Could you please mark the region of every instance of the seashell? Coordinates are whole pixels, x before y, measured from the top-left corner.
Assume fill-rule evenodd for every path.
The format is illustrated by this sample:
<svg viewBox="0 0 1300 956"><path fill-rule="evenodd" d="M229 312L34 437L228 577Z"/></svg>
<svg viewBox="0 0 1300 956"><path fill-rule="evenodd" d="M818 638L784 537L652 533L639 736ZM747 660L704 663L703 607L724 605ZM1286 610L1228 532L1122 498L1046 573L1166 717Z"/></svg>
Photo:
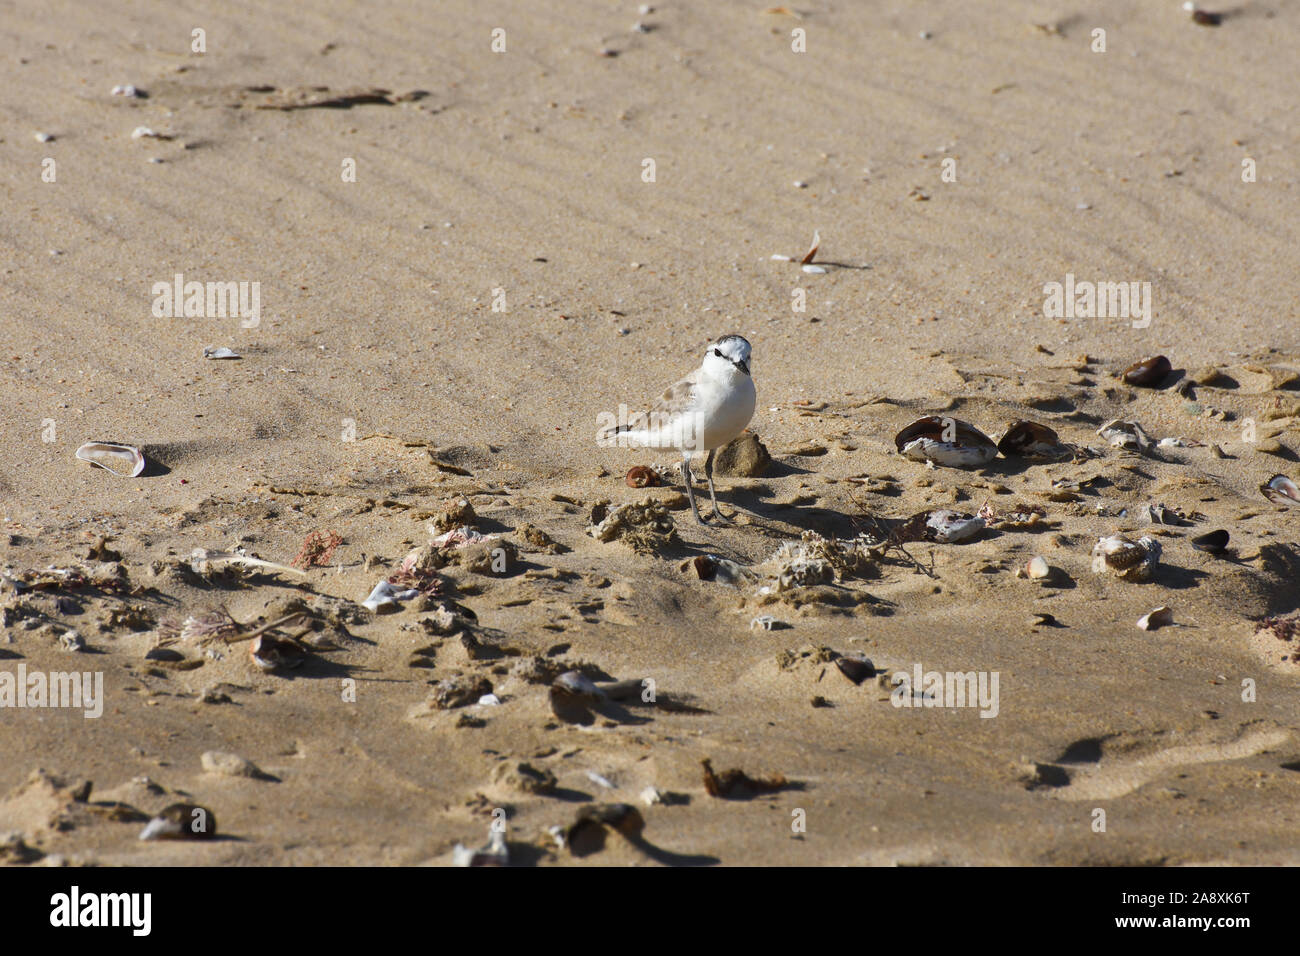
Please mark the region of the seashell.
<svg viewBox="0 0 1300 956"><path fill-rule="evenodd" d="M605 693L590 679L578 671L567 671L557 676L551 685L552 695L559 694L588 703L598 703L606 699Z"/></svg>
<svg viewBox="0 0 1300 956"><path fill-rule="evenodd" d="M1094 547L1092 568L1095 573L1113 572L1122 579L1133 581L1146 581L1151 577L1159 561L1162 550L1160 543L1152 538L1143 536L1136 543L1119 534L1101 538Z"/></svg>
<svg viewBox="0 0 1300 956"><path fill-rule="evenodd" d="M209 809L199 805L187 803L174 803L165 808L152 818L141 832L138 839L143 841L165 839L184 839L201 840L215 838L217 830L215 816Z"/></svg>
<svg viewBox="0 0 1300 956"><path fill-rule="evenodd" d="M1229 539L1229 531L1220 529L1196 537L1190 540L1194 549L1218 556L1226 552Z"/></svg>
<svg viewBox="0 0 1300 956"><path fill-rule="evenodd" d="M656 487L664 484L659 474L651 468L644 466L635 466L627 472L625 479L627 485L633 488Z"/></svg>
<svg viewBox="0 0 1300 956"><path fill-rule="evenodd" d="M787 629L791 627L789 624L776 618L772 615L759 615L750 622L750 630L776 630Z"/></svg>
<svg viewBox="0 0 1300 956"><path fill-rule="evenodd" d="M1143 453L1149 453L1154 444L1151 438L1138 423L1129 421L1113 420L1100 427L1096 432L1107 440L1112 446L1127 450Z"/></svg>
<svg viewBox="0 0 1300 956"><path fill-rule="evenodd" d="M818 230L815 230L811 245L809 249L801 259L800 263L804 265L811 264L814 260L820 245L820 234Z"/></svg>
<svg viewBox="0 0 1300 956"><path fill-rule="evenodd" d="M250 657L255 665L266 674L282 669L291 669L300 666L306 658L306 651L294 641L276 637L268 633L264 633L253 640L250 646Z"/></svg>
<svg viewBox="0 0 1300 956"><path fill-rule="evenodd" d="M54 141L56 137L52 134L44 132L34 132L34 138L41 143L46 143Z"/></svg>
<svg viewBox="0 0 1300 956"><path fill-rule="evenodd" d="M417 589L400 589L396 588L386 580L381 580L374 588L368 597L362 602L363 606L376 613L390 613L400 609L400 602L411 600L419 596L421 592Z"/></svg>
<svg viewBox="0 0 1300 956"><path fill-rule="evenodd" d="M912 423L897 434L895 440L897 450L910 459L953 467L979 467L997 456L998 449L989 437L969 423L948 417L928 416Z"/></svg>
<svg viewBox="0 0 1300 956"><path fill-rule="evenodd" d="M85 650L86 646L84 640L78 632L74 630L69 630L64 632L59 636L58 641L59 647L63 650L71 652L81 652Z"/></svg>
<svg viewBox="0 0 1300 956"><path fill-rule="evenodd" d="M132 446L107 442L89 442L76 449L75 457L109 471L121 477L135 477L140 475L146 466L145 458L140 450Z"/></svg>
<svg viewBox="0 0 1300 956"><path fill-rule="evenodd" d="M509 866L509 856L504 827L498 828L494 823L489 832L488 842L482 847L470 849L457 842L452 851L452 865L458 867Z"/></svg>
<svg viewBox="0 0 1300 956"><path fill-rule="evenodd" d="M1172 366L1168 358L1162 355L1158 355L1142 359L1125 370L1122 376L1123 380L1128 384L1141 387L1154 387L1163 381L1172 371Z"/></svg>
<svg viewBox="0 0 1300 956"><path fill-rule="evenodd" d="M243 357L228 347L205 347L203 350L203 357L210 360L231 359L240 359Z"/></svg>
<svg viewBox="0 0 1300 956"><path fill-rule="evenodd" d="M813 264L805 264L801 266L801 270L805 273L810 274L826 274L827 270L825 267Z"/></svg>
<svg viewBox="0 0 1300 956"><path fill-rule="evenodd" d="M643 789L639 795L641 800L648 806L658 805L664 803L664 796L662 792L652 785Z"/></svg>
<svg viewBox="0 0 1300 956"><path fill-rule="evenodd" d="M927 535L931 540L942 543L958 543L974 539L986 526L984 519L951 510L938 510L930 512L926 520Z"/></svg>
<svg viewBox="0 0 1300 956"><path fill-rule="evenodd" d="M1182 526L1189 523L1181 513L1174 509L1170 509L1162 504L1146 504L1145 509L1147 520L1153 524L1157 524L1177 526Z"/></svg>
<svg viewBox="0 0 1300 956"><path fill-rule="evenodd" d="M1260 486L1260 490L1268 500L1277 504L1293 507L1300 506L1300 489L1293 480L1281 474L1276 474L1267 482Z"/></svg>
<svg viewBox="0 0 1300 956"><path fill-rule="evenodd" d="M841 673L849 680L856 685L860 685L866 680L877 673L872 661L864 657L840 657L835 660L835 664Z"/></svg>
<svg viewBox="0 0 1300 956"><path fill-rule="evenodd" d="M111 88L110 95L119 96L124 96L130 98L146 98L146 94L131 84L119 84Z"/></svg>
<svg viewBox="0 0 1300 956"><path fill-rule="evenodd" d="M1025 567L1025 576L1030 579L1037 580L1042 580L1048 578L1051 573L1051 568L1046 560L1041 556L1035 556L1028 561Z"/></svg>
<svg viewBox="0 0 1300 956"><path fill-rule="evenodd" d="M563 833L563 843L574 856L582 857L600 851L605 845L605 828L613 830L634 841L639 841L645 826L644 820L639 810L633 806L624 803L586 805L577 812L574 822Z"/></svg>
<svg viewBox="0 0 1300 956"><path fill-rule="evenodd" d="M497 706L501 705L501 701L499 697L493 693L488 693L481 696L477 702L477 706Z"/></svg>
<svg viewBox="0 0 1300 956"><path fill-rule="evenodd" d="M711 554L703 554L690 559L682 565L682 571L690 566L701 580L717 582L730 585L737 585L753 577L753 572L734 561Z"/></svg>
<svg viewBox="0 0 1300 956"><path fill-rule="evenodd" d="M1172 610L1165 605L1157 608L1140 618L1137 623L1138 627L1145 631L1155 630L1162 626L1170 625L1174 623Z"/></svg>
<svg viewBox="0 0 1300 956"><path fill-rule="evenodd" d="M1055 431L1047 426L1027 420L1017 420L1009 425L1007 430L998 443L997 448L1004 456L1039 457L1058 457L1068 452L1061 445Z"/></svg>

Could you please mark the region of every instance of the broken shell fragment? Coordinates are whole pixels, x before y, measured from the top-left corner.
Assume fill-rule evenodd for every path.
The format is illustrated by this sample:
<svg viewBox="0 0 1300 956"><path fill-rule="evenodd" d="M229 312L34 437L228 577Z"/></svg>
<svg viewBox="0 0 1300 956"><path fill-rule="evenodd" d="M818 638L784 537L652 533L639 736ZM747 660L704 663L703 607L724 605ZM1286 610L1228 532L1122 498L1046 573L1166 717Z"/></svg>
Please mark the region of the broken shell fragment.
<svg viewBox="0 0 1300 956"><path fill-rule="evenodd" d="M1191 540L1192 547L1203 552L1218 556L1226 552L1230 536L1228 531L1220 529L1196 537Z"/></svg>
<svg viewBox="0 0 1300 956"><path fill-rule="evenodd" d="M972 540L987 526L984 519L967 514L949 510L937 510L929 513L925 523L929 539L941 543L959 543Z"/></svg>
<svg viewBox="0 0 1300 956"><path fill-rule="evenodd" d="M75 457L123 477L136 477L142 473L146 465L145 457L138 448L132 446L107 442L89 442L78 448L75 453Z"/></svg>
<svg viewBox="0 0 1300 956"><path fill-rule="evenodd" d="M1145 631L1155 630L1162 626L1174 624L1172 610L1167 606L1162 606L1157 608L1140 618L1137 623L1138 627Z"/></svg>
<svg viewBox="0 0 1300 956"><path fill-rule="evenodd" d="M1152 538L1144 536L1135 542L1119 534L1100 538L1094 547L1092 568L1095 573L1111 572L1123 580L1136 581L1145 581L1150 579L1158 563L1162 550L1160 543Z"/></svg>
<svg viewBox="0 0 1300 956"><path fill-rule="evenodd" d="M566 696L570 699L592 704L601 702L606 699L606 695L594 682L579 671L567 671L557 676L551 687L553 699L556 695Z"/></svg>
<svg viewBox="0 0 1300 956"><path fill-rule="evenodd" d="M563 843L574 856L582 857L601 850L604 846L606 829L616 831L634 843L639 841L645 826L644 818L636 807L625 803L587 805L579 809L572 824L563 833Z"/></svg>
<svg viewBox="0 0 1300 956"><path fill-rule="evenodd" d="M301 665L307 656L305 649L295 641L277 637L267 632L256 637L250 646L250 658L259 669L266 673L271 673L278 670L295 668Z"/></svg>
<svg viewBox="0 0 1300 956"><path fill-rule="evenodd" d="M809 249L799 262L803 265L811 264L814 260L820 245L820 235L819 231L815 230L811 245Z"/></svg>
<svg viewBox="0 0 1300 956"><path fill-rule="evenodd" d="M240 359L243 357L231 349L222 345L221 347L205 347L203 351L203 357L210 360L233 359Z"/></svg>
<svg viewBox="0 0 1300 956"><path fill-rule="evenodd" d="M195 840L212 839L216 834L216 824L215 815L208 809L199 805L186 803L174 803L165 808L149 821L138 837L142 841L165 839L191 839Z"/></svg>
<svg viewBox="0 0 1300 956"><path fill-rule="evenodd" d="M1007 430L998 443L997 448L1006 457L1015 456L1037 458L1061 456L1068 452L1060 443L1056 432L1048 426L1026 420L1017 420L1009 425Z"/></svg>
<svg viewBox="0 0 1300 956"><path fill-rule="evenodd" d="M656 487L664 484L657 472L651 468L644 466L635 466L627 472L625 479L627 485L633 488Z"/></svg>
<svg viewBox="0 0 1300 956"><path fill-rule="evenodd" d="M846 678L856 685L860 685L866 680L877 673L872 661L864 657L840 657L835 660L836 667Z"/></svg>
<svg viewBox="0 0 1300 956"><path fill-rule="evenodd" d="M466 867L509 866L509 856L504 829L494 825L490 830L487 844L481 847L472 849L457 843L452 852L452 866Z"/></svg>
<svg viewBox="0 0 1300 956"><path fill-rule="evenodd" d="M968 423L952 418L937 416L928 416L912 423L897 434L895 441L898 451L914 460L932 462L939 465L968 468L981 466L996 457L998 448L987 435Z"/></svg>
<svg viewBox="0 0 1300 956"><path fill-rule="evenodd" d="M1154 444L1151 438L1138 423L1129 421L1113 420L1098 428L1097 433L1108 441L1112 446L1127 450L1143 453L1149 453Z"/></svg>
<svg viewBox="0 0 1300 956"><path fill-rule="evenodd" d="M1172 371L1172 366L1168 358L1162 355L1145 358L1133 364L1124 371L1122 378L1128 384L1141 387L1154 387L1162 382Z"/></svg>
<svg viewBox="0 0 1300 956"><path fill-rule="evenodd" d="M362 602L363 606L376 613L389 613L400 610L400 602L411 600L419 596L421 592L417 589L400 589L396 588L386 580L381 580L374 588L368 597Z"/></svg>
<svg viewBox="0 0 1300 956"><path fill-rule="evenodd" d="M1296 483L1284 475L1278 473L1261 486L1260 490L1268 500L1277 504L1293 507L1300 506L1300 487L1297 487Z"/></svg>

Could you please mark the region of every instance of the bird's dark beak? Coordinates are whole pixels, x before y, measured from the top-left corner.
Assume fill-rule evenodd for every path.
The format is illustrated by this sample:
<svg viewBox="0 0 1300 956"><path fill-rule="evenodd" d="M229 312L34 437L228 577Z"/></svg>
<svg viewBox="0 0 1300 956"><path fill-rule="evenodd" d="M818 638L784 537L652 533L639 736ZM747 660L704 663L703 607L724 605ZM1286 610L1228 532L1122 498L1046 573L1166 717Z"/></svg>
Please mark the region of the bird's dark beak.
<svg viewBox="0 0 1300 956"><path fill-rule="evenodd" d="M750 375L750 370L747 361L741 360L733 360L733 365L739 370L746 375Z"/></svg>

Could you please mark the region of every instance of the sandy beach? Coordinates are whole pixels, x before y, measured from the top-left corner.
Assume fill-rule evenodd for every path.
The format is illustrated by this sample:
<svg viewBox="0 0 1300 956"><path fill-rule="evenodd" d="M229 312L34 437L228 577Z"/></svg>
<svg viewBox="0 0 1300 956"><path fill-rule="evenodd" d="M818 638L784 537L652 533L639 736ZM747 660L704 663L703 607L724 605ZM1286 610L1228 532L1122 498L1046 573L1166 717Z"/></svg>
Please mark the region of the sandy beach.
<svg viewBox="0 0 1300 956"><path fill-rule="evenodd" d="M546 2L140 4L0 1L0 520L0 862L27 865L453 865L500 827L511 865L1300 865L1300 165L1295 144L1300 9L1248 0L1201 24L1177 3L909 2ZM598 443L601 419L642 410L729 332L751 342L757 409L716 489L732 527L696 523L671 452ZM1027 421L1056 435L1040 456L1005 447L972 468L928 461L899 434L923 417L980 445ZM139 840L150 819L176 803L210 811L215 839ZM31 698L25 675L75 673L102 684L100 699L76 708ZM120 476L76 457L92 441L139 449L144 471ZM935 540L925 518L945 509L976 523L965 541ZM929 673L970 676L974 701L925 688ZM362 602L388 579L405 599L373 611ZM638 465L663 483L631 488Z"/></svg>

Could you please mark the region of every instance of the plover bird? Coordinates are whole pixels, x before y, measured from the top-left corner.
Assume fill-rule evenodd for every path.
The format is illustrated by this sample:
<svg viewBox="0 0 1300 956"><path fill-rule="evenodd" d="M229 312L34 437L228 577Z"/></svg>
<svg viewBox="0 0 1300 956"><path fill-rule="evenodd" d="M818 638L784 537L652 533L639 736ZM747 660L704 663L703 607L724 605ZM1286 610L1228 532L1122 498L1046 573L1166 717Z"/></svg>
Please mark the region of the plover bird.
<svg viewBox="0 0 1300 956"><path fill-rule="evenodd" d="M648 412L603 433L601 437L606 440L617 439L633 446L676 449L684 454L681 468L692 511L701 524L706 523L698 509L692 486L691 459L694 454L707 450L705 472L713 507L712 516L727 524L731 522L719 509L712 474L716 450L741 434L752 418L756 405L756 393L750 369L751 344L739 334L723 335L708 347L700 367L668 389Z"/></svg>

